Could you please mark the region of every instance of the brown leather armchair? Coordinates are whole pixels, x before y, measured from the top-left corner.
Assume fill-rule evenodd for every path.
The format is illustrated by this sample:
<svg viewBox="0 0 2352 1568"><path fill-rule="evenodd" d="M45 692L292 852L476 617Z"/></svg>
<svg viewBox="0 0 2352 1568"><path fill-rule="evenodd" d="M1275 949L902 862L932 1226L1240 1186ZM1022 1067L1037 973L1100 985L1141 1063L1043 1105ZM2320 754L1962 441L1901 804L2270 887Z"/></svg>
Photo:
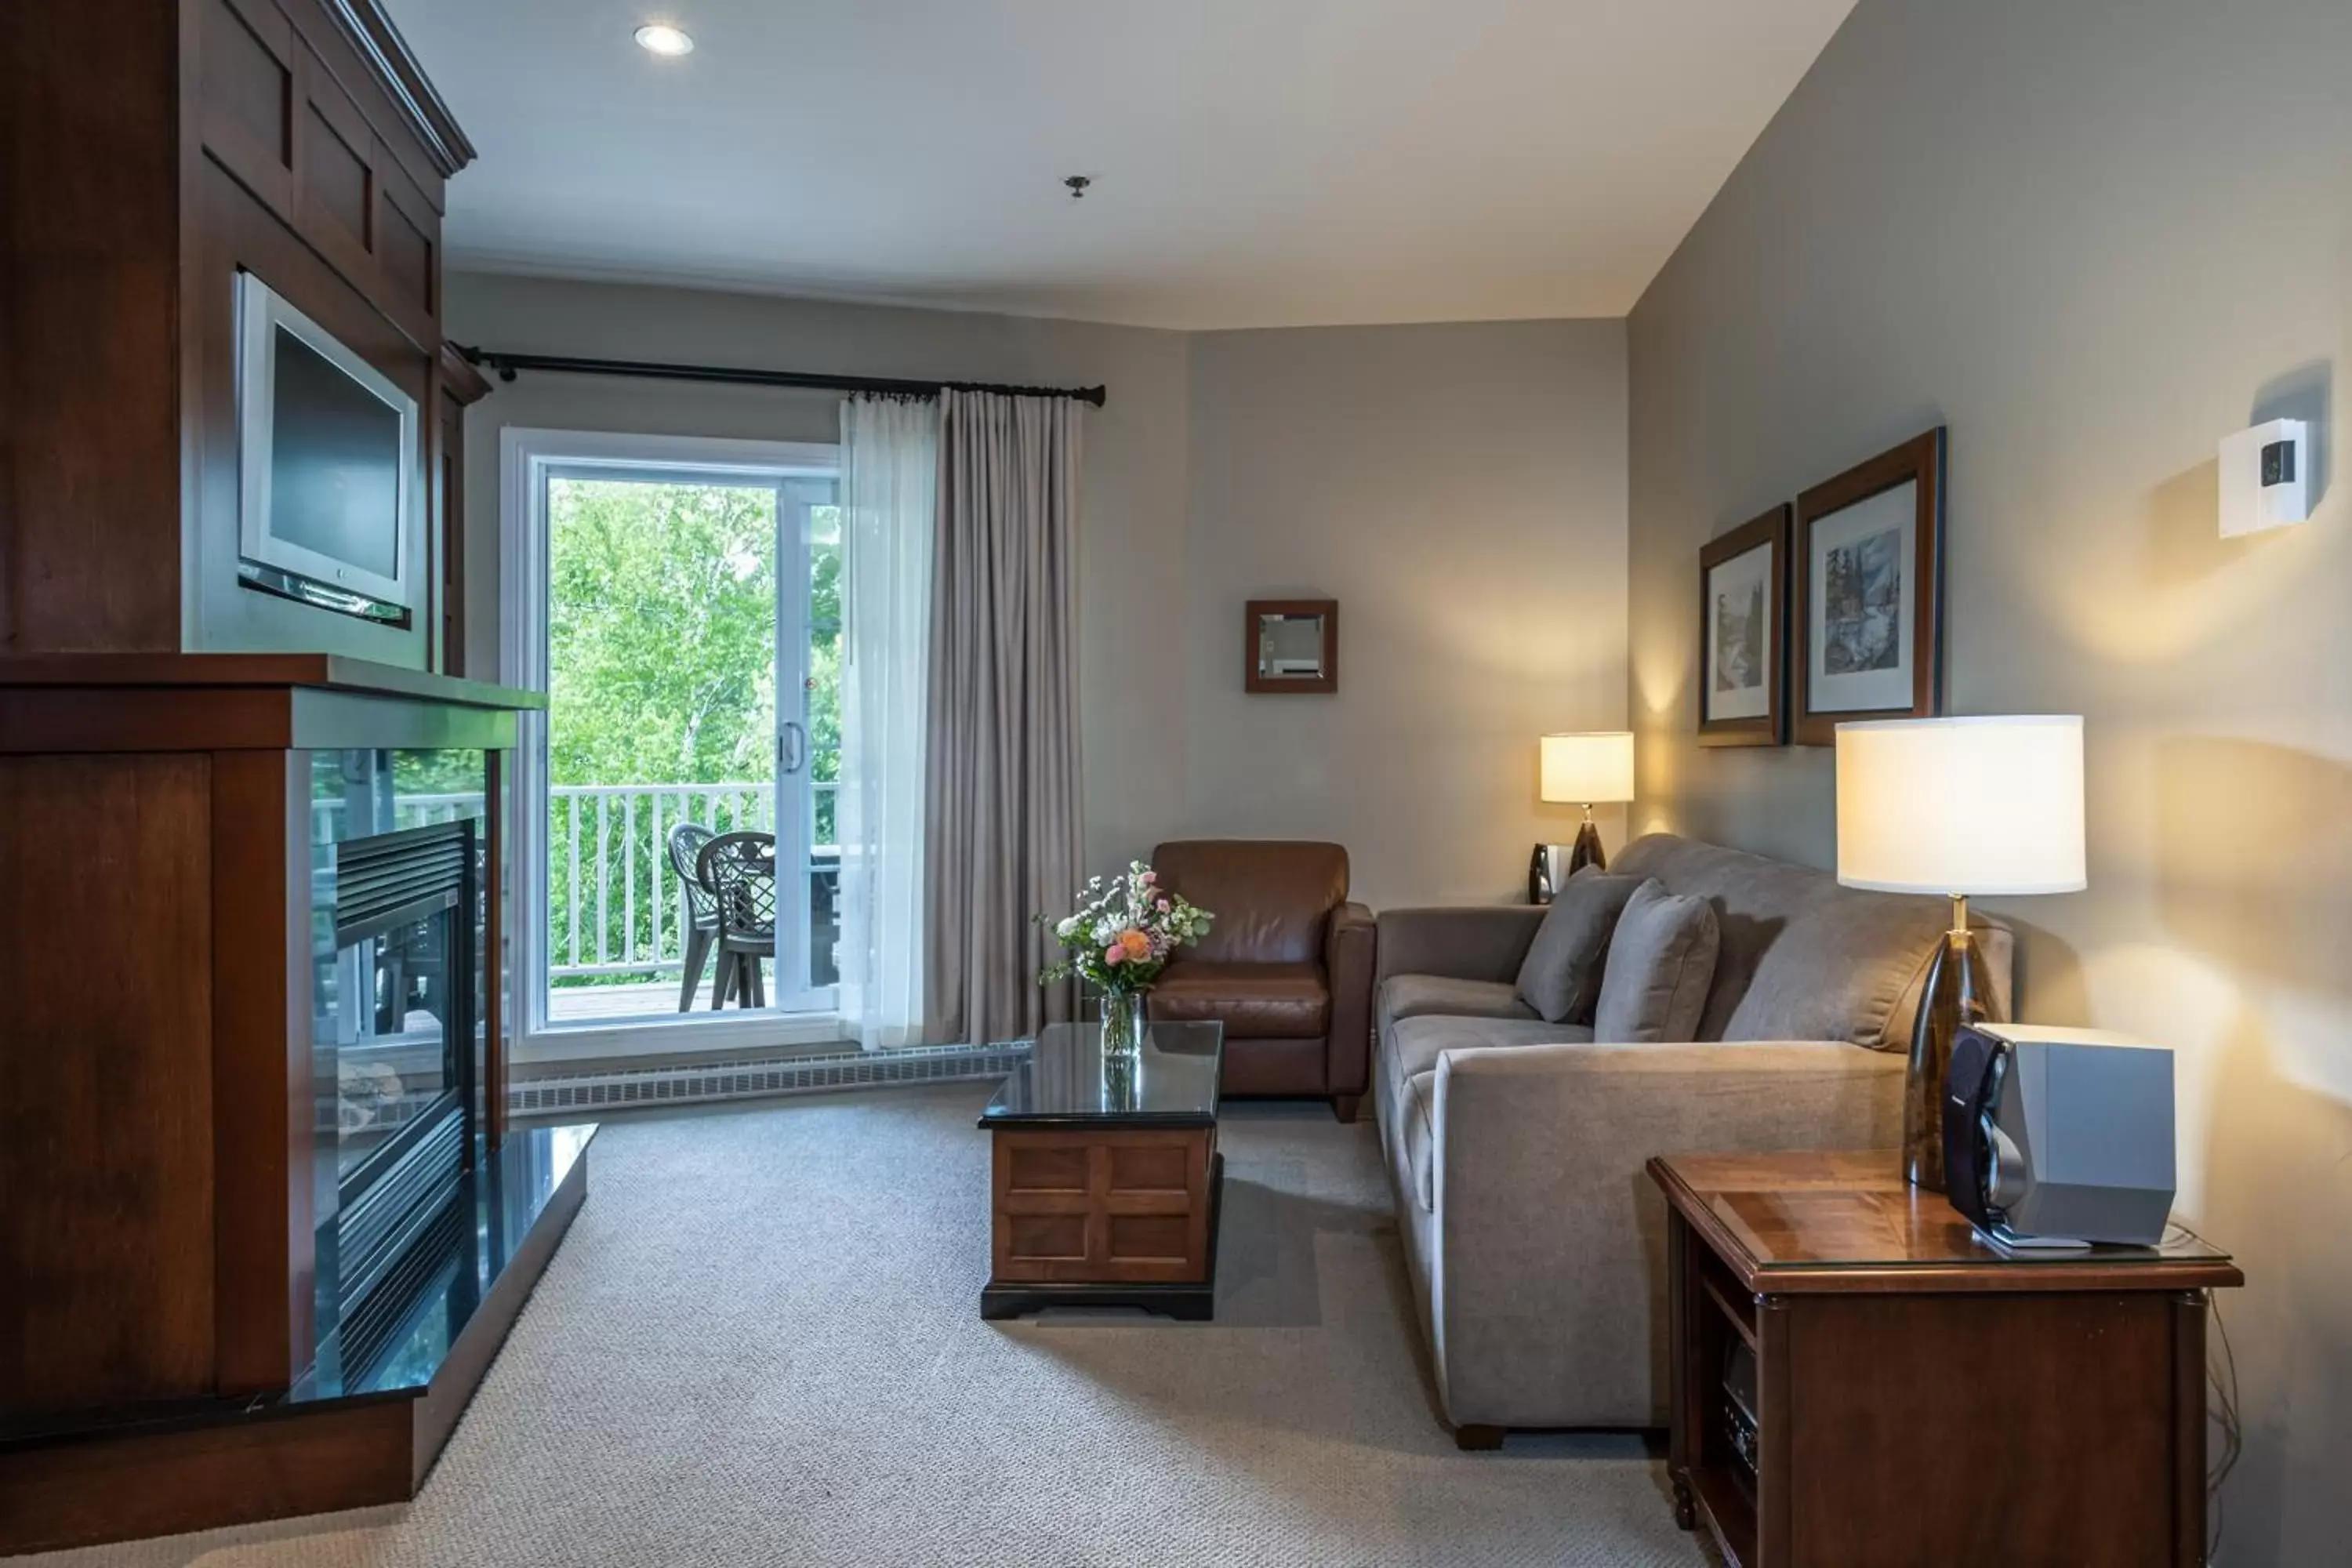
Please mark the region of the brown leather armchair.
<svg viewBox="0 0 2352 1568"><path fill-rule="evenodd" d="M1202 942L1181 952L1163 972L1150 1002L1152 1017L1171 1021L1217 1020L1226 1026L1222 1089L1231 1096L1328 1097L1340 1121L1353 1121L1369 1080L1376 926L1370 910L1348 900L1349 860L1343 846L1314 842L1192 839L1160 844L1151 858L1162 884L1216 917Z"/></svg>

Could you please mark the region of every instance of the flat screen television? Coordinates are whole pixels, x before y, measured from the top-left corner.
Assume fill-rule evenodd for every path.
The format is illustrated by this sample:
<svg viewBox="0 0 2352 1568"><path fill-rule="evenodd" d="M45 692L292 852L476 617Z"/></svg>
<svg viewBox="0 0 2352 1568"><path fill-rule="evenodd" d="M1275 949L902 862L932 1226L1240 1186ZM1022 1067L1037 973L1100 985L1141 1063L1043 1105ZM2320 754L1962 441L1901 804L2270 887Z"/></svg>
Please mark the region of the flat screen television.
<svg viewBox="0 0 2352 1568"><path fill-rule="evenodd" d="M424 579L419 411L415 399L250 273L240 273L237 285L240 476L239 572L241 584L370 620L406 626L419 605Z"/></svg>

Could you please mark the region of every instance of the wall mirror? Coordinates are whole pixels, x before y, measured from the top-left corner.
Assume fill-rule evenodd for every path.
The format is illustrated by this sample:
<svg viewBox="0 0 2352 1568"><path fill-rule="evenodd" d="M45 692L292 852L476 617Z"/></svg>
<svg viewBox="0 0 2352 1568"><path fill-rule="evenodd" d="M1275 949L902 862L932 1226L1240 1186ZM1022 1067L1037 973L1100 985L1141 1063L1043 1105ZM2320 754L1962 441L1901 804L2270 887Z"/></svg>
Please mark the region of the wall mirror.
<svg viewBox="0 0 2352 1568"><path fill-rule="evenodd" d="M1245 689L1259 694L1309 694L1337 691L1338 605L1334 600L1254 600L1247 603L1245 616Z"/></svg>

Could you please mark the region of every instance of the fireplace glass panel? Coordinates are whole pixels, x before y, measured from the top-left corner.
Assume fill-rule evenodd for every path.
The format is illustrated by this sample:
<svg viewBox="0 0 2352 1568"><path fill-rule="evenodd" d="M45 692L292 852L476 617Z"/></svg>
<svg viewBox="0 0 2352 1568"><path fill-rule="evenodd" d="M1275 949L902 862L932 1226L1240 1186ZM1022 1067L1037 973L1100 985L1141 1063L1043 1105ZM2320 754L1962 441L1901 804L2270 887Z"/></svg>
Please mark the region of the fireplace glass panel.
<svg viewBox="0 0 2352 1568"><path fill-rule="evenodd" d="M487 757L478 751L318 751L310 753L311 975L318 1354L313 1381L351 1387L373 1375L451 1258L462 1228L463 1184L480 1136L479 1085L488 998L484 905Z"/></svg>
<svg viewBox="0 0 2352 1568"><path fill-rule="evenodd" d="M451 1048L457 1016L448 966L453 908L342 947L337 952L331 1027L334 1033L338 1178L343 1180L459 1089L461 1079Z"/></svg>

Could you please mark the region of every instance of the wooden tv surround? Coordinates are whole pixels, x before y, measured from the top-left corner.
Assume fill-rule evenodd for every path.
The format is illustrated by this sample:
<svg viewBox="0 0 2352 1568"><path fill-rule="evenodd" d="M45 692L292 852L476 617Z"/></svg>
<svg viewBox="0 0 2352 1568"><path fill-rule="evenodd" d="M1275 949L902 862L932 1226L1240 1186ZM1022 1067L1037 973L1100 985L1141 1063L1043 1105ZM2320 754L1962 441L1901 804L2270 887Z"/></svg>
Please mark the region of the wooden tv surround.
<svg viewBox="0 0 2352 1568"><path fill-rule="evenodd" d="M520 715L544 699L463 679L462 409L488 387L442 336L440 275L445 184L474 153L374 0L95 0L0 13L0 1554L164 1533L412 1498L584 1197L589 1129L504 1127L510 758ZM236 279L248 270L417 401L427 559L407 626L388 627L240 586ZM429 1054L434 1120L384 1117L370 1165L339 1120L348 1040L320 1022L381 1008L362 1041ZM467 769L463 821L405 832L398 776L418 766ZM363 879L446 847L426 915L404 881L379 892ZM380 1232L346 1218L394 1188L423 1194ZM397 986L338 962L387 945L402 952ZM410 999L430 995L467 1027L413 1026ZM342 909L380 911L381 938L340 921ZM339 1164L403 1174L370 1189Z"/></svg>

